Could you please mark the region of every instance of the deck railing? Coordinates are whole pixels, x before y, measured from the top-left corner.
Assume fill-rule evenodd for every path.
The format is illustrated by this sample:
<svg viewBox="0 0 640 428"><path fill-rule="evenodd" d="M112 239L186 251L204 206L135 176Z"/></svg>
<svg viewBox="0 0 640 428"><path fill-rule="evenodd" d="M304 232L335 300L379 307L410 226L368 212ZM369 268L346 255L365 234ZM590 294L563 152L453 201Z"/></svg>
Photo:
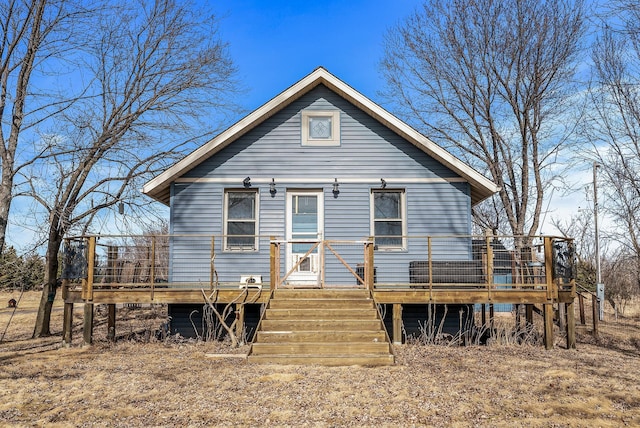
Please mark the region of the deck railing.
<svg viewBox="0 0 640 428"><path fill-rule="evenodd" d="M230 245L225 236L196 235L145 235L139 236L105 235L69 238L65 244L63 277L71 287L82 287L82 299L91 300L94 290L147 289L152 295L157 288L210 289L250 287L274 288L287 286L344 287L364 287L377 290L428 290L432 292L442 289L465 291L483 289L490 294L497 290L545 290L549 299L556 298L559 290L575 290L572 239L554 237L472 236L402 236L402 245L388 247L389 240L371 238L349 241L327 240L308 242L282 240L271 236L257 236L242 241L251 244L240 247Z"/></svg>

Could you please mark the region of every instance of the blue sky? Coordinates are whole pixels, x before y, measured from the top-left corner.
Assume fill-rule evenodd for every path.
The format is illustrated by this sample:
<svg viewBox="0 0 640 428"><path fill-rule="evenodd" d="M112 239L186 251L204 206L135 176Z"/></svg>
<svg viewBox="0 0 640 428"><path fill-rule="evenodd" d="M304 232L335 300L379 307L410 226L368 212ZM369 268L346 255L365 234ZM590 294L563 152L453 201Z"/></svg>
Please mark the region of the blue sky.
<svg viewBox="0 0 640 428"><path fill-rule="evenodd" d="M384 82L379 71L379 63L383 54L383 40L385 32L413 12L421 4L420 0L351 0L293 1L236 0L216 5L214 11L222 19L220 23L220 37L229 43L229 51L239 70L238 79L249 91L237 101L248 110L255 109L321 65L355 89L376 102L382 102L376 93L384 88Z"/></svg>

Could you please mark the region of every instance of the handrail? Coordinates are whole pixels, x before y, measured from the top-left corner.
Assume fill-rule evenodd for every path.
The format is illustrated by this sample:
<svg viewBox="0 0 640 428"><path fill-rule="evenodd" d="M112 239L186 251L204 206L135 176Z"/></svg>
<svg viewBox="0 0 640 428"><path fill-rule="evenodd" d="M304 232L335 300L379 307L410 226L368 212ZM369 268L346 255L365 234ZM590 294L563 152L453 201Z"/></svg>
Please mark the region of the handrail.
<svg viewBox="0 0 640 428"><path fill-rule="evenodd" d="M352 275L358 280L358 284L378 288L382 287L391 288L395 286L426 289L432 296L435 289L442 286L465 289L486 289L490 300L498 289L524 290L531 287L546 292L549 300L557 299L557 288L566 289L569 276L556 279L551 261L556 259L556 254L550 251L552 240L547 237L544 241L545 253L516 253L512 248L513 242L495 241L497 236L475 235L430 235L418 240L417 251L389 251L381 249L375 253L376 267L373 263L375 237L353 240L283 240L273 235L260 241L260 247L236 253L223 249L224 235L139 235L146 238L144 242L124 241L104 242L108 235L86 237L89 249L85 262L93 272L84 272L84 298L91 301L91 290L106 284L118 284L142 287L147 283L152 297L159 287L158 282L171 284L179 282L208 282L210 290L218 283L217 273L224 270L220 278L224 283L235 283L235 279L247 274L269 276L271 287L277 288L301 264L300 260L282 274L280 263L285 256L278 251L280 245L307 243L310 247L305 256L319 247L323 260L318 261L323 264L325 253L336 255L340 268L345 265L348 275L341 271L330 271L331 276L319 278L321 284L346 285ZM446 263L463 261L465 257L482 265L482 271L455 267L447 268ZM365 247L364 264L351 247L345 253L333 245L371 245L371 253ZM245 260L263 258L270 261L268 273L265 264L237 263L226 264L227 259L234 258L237 253ZM465 247L465 241L455 241L451 258L446 238L440 242L440 237L473 238ZM529 270L527 257L540 263L542 267ZM159 240L160 236L171 238L186 237L196 240ZM273 248L272 254L267 254L263 246L266 240ZM578 284L577 290L584 295L593 293ZM364 275L355 270L355 263L364 265ZM415 276L406 266L416 262ZM191 246L197 252L195 257L190 257ZM131 238L133 235L112 235ZM102 245L95 241L103 237ZM96 247L100 247L100 253L96 256ZM218 267L218 256L223 260ZM535 246L544 246L536 241ZM449 279L450 272L455 278ZM406 236L407 240L416 236ZM518 237L509 236L510 240Z"/></svg>
<svg viewBox="0 0 640 428"><path fill-rule="evenodd" d="M584 293L589 294L593 296L597 297L597 294L588 289L582 285L576 282L576 286L577 292L583 291ZM577 289L582 289L580 290Z"/></svg>
<svg viewBox="0 0 640 428"><path fill-rule="evenodd" d="M374 292L370 289L368 291L369 293L369 297L372 301L374 305L376 312L377 312L381 322L383 331L384 331L386 340L389 345L389 347L395 359L396 356L395 349L388 333L384 319L375 300L373 293Z"/></svg>

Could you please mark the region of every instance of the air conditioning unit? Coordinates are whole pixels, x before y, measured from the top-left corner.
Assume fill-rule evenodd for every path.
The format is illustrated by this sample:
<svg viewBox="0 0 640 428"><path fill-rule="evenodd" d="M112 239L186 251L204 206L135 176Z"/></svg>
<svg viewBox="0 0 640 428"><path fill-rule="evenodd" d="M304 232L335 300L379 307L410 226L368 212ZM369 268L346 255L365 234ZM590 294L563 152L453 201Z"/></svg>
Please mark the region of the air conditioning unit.
<svg viewBox="0 0 640 428"><path fill-rule="evenodd" d="M240 284L239 288L256 288L260 290L262 289L262 275L242 275L240 279Z"/></svg>

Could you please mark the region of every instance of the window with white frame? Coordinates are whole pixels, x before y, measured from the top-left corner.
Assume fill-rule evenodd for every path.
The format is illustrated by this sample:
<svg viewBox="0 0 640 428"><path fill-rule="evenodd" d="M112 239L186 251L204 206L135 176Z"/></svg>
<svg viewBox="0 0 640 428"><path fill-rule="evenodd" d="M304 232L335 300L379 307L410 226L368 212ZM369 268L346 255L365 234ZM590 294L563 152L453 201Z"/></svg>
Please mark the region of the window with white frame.
<svg viewBox="0 0 640 428"><path fill-rule="evenodd" d="M304 110L302 113L302 145L317 146L335 146L340 145L340 111L334 111Z"/></svg>
<svg viewBox="0 0 640 428"><path fill-rule="evenodd" d="M225 192L225 210L224 215L225 221L224 230L225 240L224 246L225 250L234 251L257 251L257 196L258 194L256 190L230 190Z"/></svg>
<svg viewBox="0 0 640 428"><path fill-rule="evenodd" d="M405 198L405 192L402 190L388 190L373 190L371 199L372 219L372 228L376 245L382 249L401 249L405 248L405 242L404 237L406 229Z"/></svg>

